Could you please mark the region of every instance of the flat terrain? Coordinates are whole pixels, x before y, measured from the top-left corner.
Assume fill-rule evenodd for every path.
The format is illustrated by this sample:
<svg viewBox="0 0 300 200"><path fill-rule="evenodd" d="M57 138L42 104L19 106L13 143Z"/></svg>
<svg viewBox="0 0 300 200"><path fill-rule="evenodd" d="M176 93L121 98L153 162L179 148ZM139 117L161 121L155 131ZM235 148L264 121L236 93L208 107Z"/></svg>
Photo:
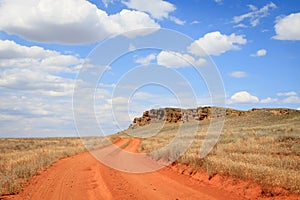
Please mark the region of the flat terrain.
<svg viewBox="0 0 300 200"><path fill-rule="evenodd" d="M49 168L41 172L41 174L31 179L28 186L18 195L6 197L6 199L23 200L34 200L47 199L51 200L70 199L74 200L87 199L175 199L205 199L209 200L216 199L243 199L243 197L236 195L232 192L224 191L211 185L200 182L187 176L181 175L169 168L165 168L155 172L143 174L135 174L117 171L102 164L89 153L85 152L59 161ZM125 150L135 152L140 143L138 139L124 139L117 142L117 146L123 146L127 143ZM117 152L110 152L115 155Z"/></svg>
<svg viewBox="0 0 300 200"><path fill-rule="evenodd" d="M68 157L85 151L87 146L90 149L98 148L105 145L103 138L97 137L90 137L82 139L78 138L70 138L66 137L64 138L0 138L0 196L6 194L15 194L21 189L23 184L27 182L31 177L39 173L40 170L48 166L62 158ZM86 146L84 146L82 142L84 139Z"/></svg>

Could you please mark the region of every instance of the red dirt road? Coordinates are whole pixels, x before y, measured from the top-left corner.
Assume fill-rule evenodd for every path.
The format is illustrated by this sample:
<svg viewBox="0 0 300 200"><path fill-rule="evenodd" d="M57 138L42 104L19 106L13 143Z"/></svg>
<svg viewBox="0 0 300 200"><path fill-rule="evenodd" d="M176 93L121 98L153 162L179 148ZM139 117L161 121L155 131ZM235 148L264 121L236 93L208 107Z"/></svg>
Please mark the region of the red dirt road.
<svg viewBox="0 0 300 200"><path fill-rule="evenodd" d="M28 185L20 194L9 197L9 199L20 200L68 200L125 199L205 199L209 200L216 199L243 199L243 197L218 189L212 185L208 185L187 176L181 175L169 168L165 168L155 172L140 174L136 174L121 172L106 166L93 157L89 152L78 154L78 155L60 160L47 169L41 172L41 174L31 179ZM140 142L138 139L129 140L124 139L117 142L118 147L127 144L125 150L132 152L136 152Z"/></svg>

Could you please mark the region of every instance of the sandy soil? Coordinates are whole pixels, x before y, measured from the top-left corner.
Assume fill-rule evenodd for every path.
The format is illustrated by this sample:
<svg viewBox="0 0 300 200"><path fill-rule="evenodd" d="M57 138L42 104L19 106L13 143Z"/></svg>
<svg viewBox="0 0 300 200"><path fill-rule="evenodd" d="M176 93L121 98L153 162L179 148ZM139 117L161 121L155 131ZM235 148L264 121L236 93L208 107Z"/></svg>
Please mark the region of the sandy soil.
<svg viewBox="0 0 300 200"><path fill-rule="evenodd" d="M28 184L20 194L3 198L5 199L26 200L68 200L121 199L205 199L209 200L216 199L245 199L238 195L232 191L223 190L212 185L205 183L186 175L181 175L170 167L154 172L141 174L129 173L119 171L106 166L93 157L89 152L84 153L60 160L31 179ZM125 150L131 152L136 152L140 143L140 139L120 139L115 144L119 146L126 146ZM116 154L123 152L123 151L112 152Z"/></svg>

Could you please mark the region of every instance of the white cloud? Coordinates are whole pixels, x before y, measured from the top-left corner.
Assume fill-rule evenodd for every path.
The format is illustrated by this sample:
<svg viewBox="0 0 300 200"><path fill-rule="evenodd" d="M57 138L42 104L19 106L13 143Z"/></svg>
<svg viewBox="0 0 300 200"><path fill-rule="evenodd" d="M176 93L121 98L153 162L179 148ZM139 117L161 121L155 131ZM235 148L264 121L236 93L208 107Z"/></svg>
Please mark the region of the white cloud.
<svg viewBox="0 0 300 200"><path fill-rule="evenodd" d="M250 20L250 24L254 27L258 25L260 23L260 19L261 19L269 15L269 10L278 7L272 2L270 2L270 3L266 5L259 9L252 5L248 5L248 6L251 11L245 14L239 16L235 16L233 19L234 23L239 23L245 20L245 19L249 19Z"/></svg>
<svg viewBox="0 0 300 200"><path fill-rule="evenodd" d="M247 73L243 71L233 71L235 72L231 72L229 75L235 78L242 78L247 76Z"/></svg>
<svg viewBox="0 0 300 200"><path fill-rule="evenodd" d="M251 11L255 11L259 9L255 6L251 4L250 4L248 5L247 5Z"/></svg>
<svg viewBox="0 0 300 200"><path fill-rule="evenodd" d="M300 107L298 107L297 110L300 110Z"/></svg>
<svg viewBox="0 0 300 200"><path fill-rule="evenodd" d="M281 103L287 103L296 104L300 103L300 98L298 97L296 92L292 91L288 92L285 92L277 93L277 96L283 97L287 97L281 101L283 102Z"/></svg>
<svg viewBox="0 0 300 200"><path fill-rule="evenodd" d="M293 13L289 15L278 20L277 21L274 27L275 29L276 35L272 38L276 39L281 40L300 40L300 28L299 30L300 24L300 13Z"/></svg>
<svg viewBox="0 0 300 200"><path fill-rule="evenodd" d="M155 95L151 93L145 92L138 92L134 93L134 94L132 98L134 99L145 100L143 99L148 100L150 98L159 98L159 95Z"/></svg>
<svg viewBox="0 0 300 200"><path fill-rule="evenodd" d="M9 69L5 70L0 73L0 87L19 90L36 91L40 91L40 93L49 96L62 96L71 95L73 92L74 80L53 75L46 73L40 70L36 70L24 69L12 68L14 69Z"/></svg>
<svg viewBox="0 0 300 200"><path fill-rule="evenodd" d="M238 92L231 96L231 99L230 97L229 103L236 104L245 104L258 103L259 101L258 97L254 96L249 93L245 91L240 91L242 92Z"/></svg>
<svg viewBox="0 0 300 200"><path fill-rule="evenodd" d="M83 63L83 59L79 58L74 55L64 55L59 52L51 50L47 50L43 48L37 46L33 46L29 47L18 44L13 41L5 40L0 40L0 67L18 67L43 70L44 71L56 73L61 72L76 73L80 67L81 63Z"/></svg>
<svg viewBox="0 0 300 200"><path fill-rule="evenodd" d="M125 97L119 96L118 97L114 97L111 99L106 100L109 102L107 103L112 103L113 105L113 106L128 105L129 101L129 99Z"/></svg>
<svg viewBox="0 0 300 200"><path fill-rule="evenodd" d="M115 14L109 15L104 11L99 9L93 4L84 0L63 0L59 1L43 0L31 0L25 1L17 0L13 1L9 0L2 0L0 6L0 29L10 34L15 34L32 41L51 43L68 44L77 44L88 43L98 41L110 35L146 27L159 28L160 26L144 12L137 11L123 10ZM145 32L137 33L138 34L146 34Z"/></svg>
<svg viewBox="0 0 300 200"><path fill-rule="evenodd" d="M100 82L99 87L104 88L115 88L116 86L116 84L112 83L114 84L109 84L101 83Z"/></svg>
<svg viewBox="0 0 300 200"><path fill-rule="evenodd" d="M202 23L200 21L196 20L195 20L190 23L191 25L196 24Z"/></svg>
<svg viewBox="0 0 300 200"><path fill-rule="evenodd" d="M298 94L296 92L292 91L288 92L283 92L277 93L277 96L295 96Z"/></svg>
<svg viewBox="0 0 300 200"><path fill-rule="evenodd" d="M186 22L177 18L173 16L170 16L169 19L175 23L179 25L184 25Z"/></svg>
<svg viewBox="0 0 300 200"><path fill-rule="evenodd" d="M76 135L73 122L72 109L72 97L75 80L73 78L80 68L83 61L84 60L75 55L67 54L65 55L57 51L49 50L36 46L23 46L12 41L6 40L0 40L0 120L2 131L0 135L7 137L25 137L48 136L61 136Z"/></svg>
<svg viewBox="0 0 300 200"><path fill-rule="evenodd" d="M207 54L209 55L213 55L217 56L230 50L235 50L239 49L239 45L248 43L247 42L243 35L237 35L233 33L233 34L229 35L221 34L221 33L217 31L215 32L211 32L206 34L201 38L193 42L188 48L189 51L195 55L203 56Z"/></svg>
<svg viewBox="0 0 300 200"><path fill-rule="evenodd" d="M248 26L242 23L235 25L234 28L247 28Z"/></svg>
<svg viewBox="0 0 300 200"><path fill-rule="evenodd" d="M278 101L278 99L277 98L273 98L267 97L269 98L264 99L263 98L260 102L264 104L273 103L279 102Z"/></svg>
<svg viewBox="0 0 300 200"><path fill-rule="evenodd" d="M281 101L284 103L299 104L300 104L300 97L296 96L290 96L285 99Z"/></svg>
<svg viewBox="0 0 300 200"><path fill-rule="evenodd" d="M267 50L265 49L262 49L258 50L255 54L251 54L252 57L258 57L265 56L267 54Z"/></svg>
<svg viewBox="0 0 300 200"><path fill-rule="evenodd" d="M6 98L0 97L1 101L1 108L2 112L1 113L8 115L13 115L26 116L31 115L31 117L40 117L52 114L54 113L51 110L47 109L47 106L45 102L40 101L40 99L32 97L28 97L24 95L20 96L14 95L11 96L7 95ZM11 103L14 102L13 104Z"/></svg>
<svg viewBox="0 0 300 200"><path fill-rule="evenodd" d="M265 99L262 99L260 102L264 104L268 103L272 103L287 104L299 104L300 102L300 97L298 97L296 92L292 91L289 92L277 93L277 96L281 97L285 97L282 99L273 98L269 97Z"/></svg>
<svg viewBox="0 0 300 200"><path fill-rule="evenodd" d="M107 9L108 5L109 4L114 3L115 0L102 0L102 2Z"/></svg>
<svg viewBox="0 0 300 200"><path fill-rule="evenodd" d="M55 56L59 55L59 53L54 51L46 50L43 49L43 48L36 46L29 47L25 46L20 46L22 45L17 44L13 41L7 40L0 40L0 59L22 58L45 58L51 56Z"/></svg>
<svg viewBox="0 0 300 200"><path fill-rule="evenodd" d="M130 42L128 49L129 51L133 51L136 50L136 47L132 44Z"/></svg>
<svg viewBox="0 0 300 200"><path fill-rule="evenodd" d="M54 96L50 97L45 97L39 92L20 91L16 92L12 90L5 91L2 88L0 98L0 116L1 130L0 137L35 137L64 136L76 136L76 134L73 120L72 107L72 100L71 96L63 98Z"/></svg>
<svg viewBox="0 0 300 200"><path fill-rule="evenodd" d="M166 1L162 0L150 0L152 1L146 0L128 0L130 1L123 0L122 3L126 5L128 8L135 9L139 11L141 11L149 13L153 18L158 19L168 18L169 17L169 13L174 11L176 8L174 5Z"/></svg>
<svg viewBox="0 0 300 200"><path fill-rule="evenodd" d="M177 68L190 66L192 65L199 66L203 65L206 61L206 60L202 58L196 59L192 56L188 54L182 54L177 52L167 51L161 51L157 56L157 63L160 65L168 67L172 67Z"/></svg>
<svg viewBox="0 0 300 200"><path fill-rule="evenodd" d="M156 59L156 55L154 53L152 54L147 55L149 56L144 57L140 57L136 59L135 60L136 63L143 65L147 65L151 63L152 61Z"/></svg>
<svg viewBox="0 0 300 200"><path fill-rule="evenodd" d="M214 0L216 3L221 4L222 2L222 0Z"/></svg>

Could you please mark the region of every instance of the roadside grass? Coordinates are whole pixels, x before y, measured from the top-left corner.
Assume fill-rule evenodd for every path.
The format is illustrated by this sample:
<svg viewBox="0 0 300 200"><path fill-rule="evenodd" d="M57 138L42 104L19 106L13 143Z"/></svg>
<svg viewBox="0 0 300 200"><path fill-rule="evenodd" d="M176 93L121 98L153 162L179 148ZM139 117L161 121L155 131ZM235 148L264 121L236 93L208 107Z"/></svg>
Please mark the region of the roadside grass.
<svg viewBox="0 0 300 200"><path fill-rule="evenodd" d="M199 151L205 138L210 122L209 120L203 120L199 124L192 122L185 123L184 128L179 135L177 134L180 129L180 124L167 124L155 123L134 129L129 129L111 136L108 138L112 143L120 137L124 138L137 137L143 138L138 151L147 153L155 159L173 160L179 157L175 162L186 164L196 170L201 169L206 171L210 178L217 174L234 177L246 180L251 180L267 187L271 186L284 188L292 192L300 194L300 112L296 111L292 112L287 115L278 115L262 110L256 110L239 117L227 116L226 120L218 142L207 156L202 159L199 156ZM32 176L37 174L42 169L62 158L74 155L84 151L99 148L109 144L108 140L100 137L87 137L85 138L29 138L25 139L13 138L0 138L0 195L11 194L18 193L22 187ZM184 146L188 147L184 154L179 154ZM192 132L197 125L197 130L194 136ZM168 149L163 148L172 143ZM123 149L129 144L125 143ZM175 137L180 140L173 140ZM192 144L188 144L191 140Z"/></svg>
<svg viewBox="0 0 300 200"><path fill-rule="evenodd" d="M82 139L68 137L70 138L0 138L0 147L1 151L0 156L0 195L14 194L18 193L24 184L33 176L37 174L42 169L52 164L58 160L67 157L86 151L86 147L89 149L93 149L101 147L105 144L105 139L98 137L87 137ZM84 146L82 141L84 141Z"/></svg>
<svg viewBox="0 0 300 200"><path fill-rule="evenodd" d="M185 164L195 169L205 169L211 179L216 174L218 174L253 181L267 187L281 187L296 193L300 193L300 112L296 111L288 115L277 115L261 110L257 110L244 116L234 117L227 117L220 138L209 155L202 159L199 158L199 152L208 128L209 120L202 121L192 143L184 154L182 154L176 162ZM192 137L188 129L180 136L180 140L168 150L164 150L163 147L170 143L175 136L175 130L181 125L177 124L165 124L165 127L156 135L149 138L143 139L139 151L148 153L155 159L160 159L171 160L179 154L182 145ZM197 126L191 122L190 122L190 126Z"/></svg>

